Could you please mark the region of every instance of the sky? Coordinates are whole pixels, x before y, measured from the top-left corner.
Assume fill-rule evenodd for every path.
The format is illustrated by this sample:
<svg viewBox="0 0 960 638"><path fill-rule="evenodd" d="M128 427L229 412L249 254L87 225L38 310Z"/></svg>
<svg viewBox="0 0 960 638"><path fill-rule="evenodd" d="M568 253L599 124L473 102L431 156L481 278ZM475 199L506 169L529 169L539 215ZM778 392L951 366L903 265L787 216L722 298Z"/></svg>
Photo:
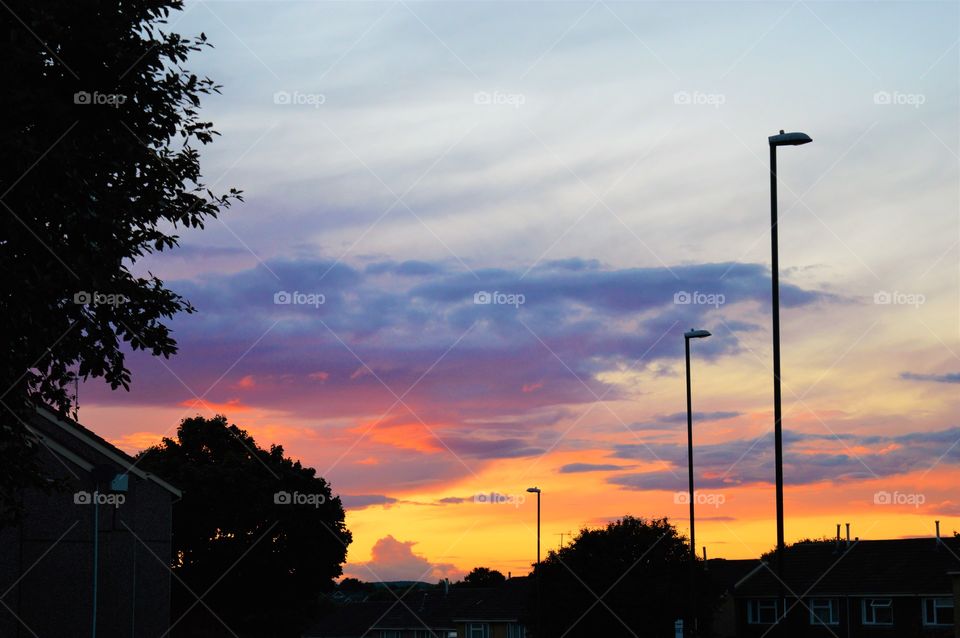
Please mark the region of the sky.
<svg viewBox="0 0 960 638"><path fill-rule="evenodd" d="M755 557L775 545L768 137L781 129L807 131L815 142L779 151L786 541L834 535L836 523L849 523L860 538L897 538L960 530L960 91L960 9L955 2L446 2L188 1L168 26L184 34L206 34L215 47L194 56L189 67L224 86L201 110L222 135L202 153L205 181L214 191L241 188L246 199L202 230L178 230L180 247L134 264L135 272L156 274L199 309L171 322L181 352L168 362L133 353L129 394L89 381L80 390L80 421L132 454L173 434L181 418L218 413L317 470L342 498L353 537L344 573L367 580L458 578L478 564L522 575L536 558L536 501L526 487L542 488L542 543L549 550L584 526L598 526L622 516L666 517L688 532L683 331L707 328L714 336L691 343L698 543L713 557Z"/></svg>

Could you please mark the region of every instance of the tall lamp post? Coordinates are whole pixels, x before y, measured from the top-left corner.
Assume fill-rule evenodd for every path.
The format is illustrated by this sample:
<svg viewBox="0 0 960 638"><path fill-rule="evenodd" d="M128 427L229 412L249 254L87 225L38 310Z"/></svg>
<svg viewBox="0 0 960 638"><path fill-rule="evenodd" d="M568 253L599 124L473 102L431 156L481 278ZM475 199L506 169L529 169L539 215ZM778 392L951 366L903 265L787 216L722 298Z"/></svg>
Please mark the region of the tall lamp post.
<svg viewBox="0 0 960 638"><path fill-rule="evenodd" d="M769 136L771 199L772 313L774 395L775 470L776 490L777 544L777 576L783 588L783 556L785 548L784 539L782 428L780 345L779 293L778 228L777 213L777 148L781 146L794 146L806 144L813 141L809 135L801 132L785 133L782 129L778 135Z"/></svg>
<svg viewBox="0 0 960 638"><path fill-rule="evenodd" d="M686 635L695 636L697 626L695 568L696 559L695 526L695 504L693 458L692 409L691 390L690 355L690 339L711 337L709 331L692 329L684 333L686 372L686 396L688 447L688 467L690 543L689 593L690 601L690 610Z"/></svg>
<svg viewBox="0 0 960 638"><path fill-rule="evenodd" d="M541 552L540 548L541 536L541 511L540 502L541 490L537 487L530 487L525 491L537 494L537 557L535 573L537 606L537 623L536 638L542 638L542 625L541 621L542 615L541 607L540 568L540 558Z"/></svg>

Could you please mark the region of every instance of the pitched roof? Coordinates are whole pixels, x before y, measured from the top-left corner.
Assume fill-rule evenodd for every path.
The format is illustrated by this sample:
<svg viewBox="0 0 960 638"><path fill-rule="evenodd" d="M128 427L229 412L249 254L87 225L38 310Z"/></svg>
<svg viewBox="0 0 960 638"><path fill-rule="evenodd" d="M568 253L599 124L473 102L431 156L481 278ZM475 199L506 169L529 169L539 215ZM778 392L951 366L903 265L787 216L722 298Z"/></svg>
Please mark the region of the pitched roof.
<svg viewBox="0 0 960 638"><path fill-rule="evenodd" d="M488 588L453 587L446 593L440 588L408 593L402 600L351 603L345 605L304 633L306 637L330 638L344 636L367 636L369 631L382 629L413 630L422 629L454 631L456 622L472 621L485 622L521 622L527 598L527 578L512 578L501 586Z"/></svg>
<svg viewBox="0 0 960 638"><path fill-rule="evenodd" d="M716 558L707 561L706 574L715 585L723 591L733 590L736 584L760 564L760 559L728 559Z"/></svg>
<svg viewBox="0 0 960 638"><path fill-rule="evenodd" d="M89 470L91 465L62 445L54 437L46 436L45 431L52 426L54 432L70 435L87 447L94 450L142 479L152 481L177 497L182 496L182 491L155 475L137 467L135 459L74 420L58 414L51 408L44 406L36 406L37 417L26 427L54 452ZM38 431L41 427L44 431Z"/></svg>
<svg viewBox="0 0 960 638"><path fill-rule="evenodd" d="M527 601L528 585L527 578L512 578L502 585L494 588L459 589L464 595L453 610L452 616L455 621L496 621L517 622L522 619Z"/></svg>
<svg viewBox="0 0 960 638"><path fill-rule="evenodd" d="M848 548L845 543L822 542L793 545L784 554L784 581L789 588L788 595L860 595L877 594L896 595L949 594L953 590L948 572L960 569L960 539L950 538L927 538L853 541ZM764 566L749 575L736 586L737 596L755 596L778 595L779 583L775 575L776 561L772 556Z"/></svg>
<svg viewBox="0 0 960 638"><path fill-rule="evenodd" d="M396 601L366 601L347 604L316 622L310 629L303 634L306 637L329 638L356 638L367 636L373 629L375 625Z"/></svg>

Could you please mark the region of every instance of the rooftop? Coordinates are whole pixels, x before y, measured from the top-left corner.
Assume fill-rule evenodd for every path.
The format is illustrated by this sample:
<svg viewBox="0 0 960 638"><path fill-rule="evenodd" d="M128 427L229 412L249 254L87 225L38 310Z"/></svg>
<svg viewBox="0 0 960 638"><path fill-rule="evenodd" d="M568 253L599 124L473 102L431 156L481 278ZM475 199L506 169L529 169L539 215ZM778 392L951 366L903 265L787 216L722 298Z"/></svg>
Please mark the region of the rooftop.
<svg viewBox="0 0 960 638"><path fill-rule="evenodd" d="M803 596L812 595L886 594L890 595L947 594L953 590L948 572L960 570L960 538L924 538L851 541L848 547L846 542L819 542L799 544L788 547L785 552L783 580L789 589L788 593ZM736 595L775 595L779 591L775 558L770 556L736 586Z"/></svg>

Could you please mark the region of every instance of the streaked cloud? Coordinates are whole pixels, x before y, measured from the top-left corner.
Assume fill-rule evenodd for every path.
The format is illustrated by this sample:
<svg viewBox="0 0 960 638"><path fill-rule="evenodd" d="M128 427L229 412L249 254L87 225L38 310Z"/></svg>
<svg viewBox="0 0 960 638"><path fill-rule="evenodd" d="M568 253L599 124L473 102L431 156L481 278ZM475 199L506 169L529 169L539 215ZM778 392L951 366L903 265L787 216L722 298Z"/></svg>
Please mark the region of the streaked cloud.
<svg viewBox="0 0 960 638"><path fill-rule="evenodd" d="M625 469L625 466L612 464L572 463L561 466L559 470L562 473L579 473L590 472L613 471Z"/></svg>
<svg viewBox="0 0 960 638"><path fill-rule="evenodd" d="M938 466L955 468L960 462L960 426L937 431L888 436L841 434L810 434L791 432L784 434L784 475L786 483L792 485L806 485L824 482L838 484L851 481L894 477L918 471L931 470ZM696 448L697 485L705 489L733 488L743 485L772 482L774 474L774 450L772 432L757 439L736 439L713 444L699 444ZM616 445L612 457L624 459L648 460L652 458L669 462L674 468L686 467L686 444L651 442L647 444ZM623 474L607 478L609 483L636 490L675 490L684 488L686 479L675 473L661 471Z"/></svg>
<svg viewBox="0 0 960 638"><path fill-rule="evenodd" d="M907 372L903 372L899 377L906 380L936 382L939 383L948 383L952 384L956 383L960 383L960 372L939 374L926 374Z"/></svg>

